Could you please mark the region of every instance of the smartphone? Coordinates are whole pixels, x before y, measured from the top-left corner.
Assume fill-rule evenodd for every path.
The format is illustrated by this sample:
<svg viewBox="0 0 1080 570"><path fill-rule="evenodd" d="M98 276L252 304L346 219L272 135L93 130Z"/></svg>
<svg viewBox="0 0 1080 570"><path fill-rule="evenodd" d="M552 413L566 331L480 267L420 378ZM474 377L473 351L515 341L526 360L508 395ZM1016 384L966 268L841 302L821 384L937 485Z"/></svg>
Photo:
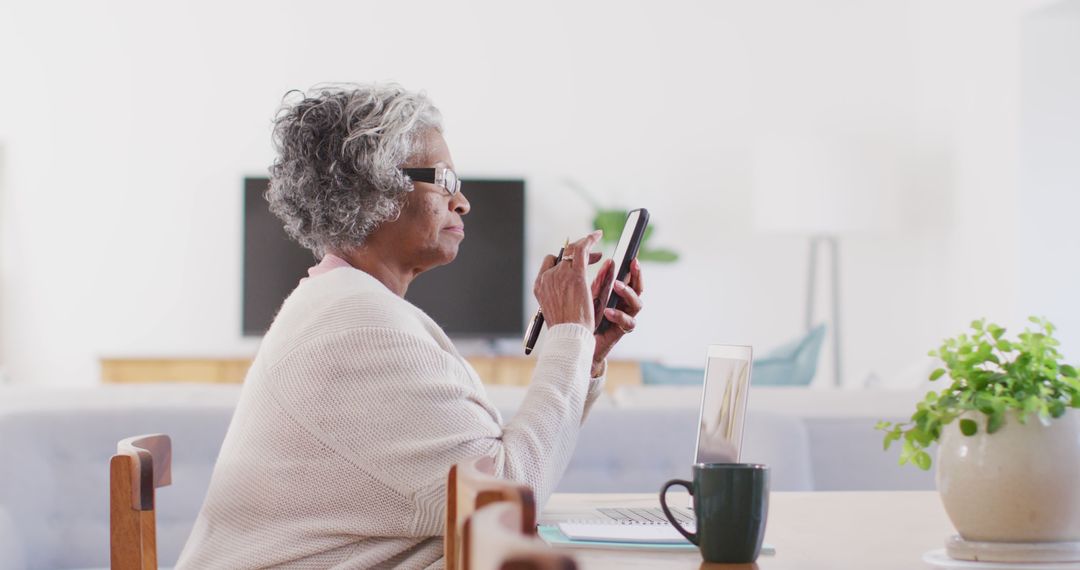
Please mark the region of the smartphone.
<svg viewBox="0 0 1080 570"><path fill-rule="evenodd" d="M649 212L642 207L629 212L613 256L614 266L614 278L625 283L633 259L637 256L642 239L649 220ZM612 294L614 279L609 278L601 287L598 299L598 307L605 308L614 308L618 302L618 296ZM600 314L600 319L595 332L599 334L607 330L613 324L604 317L602 308Z"/></svg>

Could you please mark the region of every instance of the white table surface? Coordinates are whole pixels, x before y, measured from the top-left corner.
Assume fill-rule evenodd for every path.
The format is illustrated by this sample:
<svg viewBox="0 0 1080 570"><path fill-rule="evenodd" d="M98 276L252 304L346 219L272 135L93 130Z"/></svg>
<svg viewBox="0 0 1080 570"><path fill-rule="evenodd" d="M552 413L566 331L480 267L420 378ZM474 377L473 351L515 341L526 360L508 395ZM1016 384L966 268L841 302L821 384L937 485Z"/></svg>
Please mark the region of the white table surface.
<svg viewBox="0 0 1080 570"><path fill-rule="evenodd" d="M574 556L582 570L653 568L689 569L694 568L740 568L822 570L860 569L875 570L923 569L930 567L921 560L927 551L943 548L946 539L955 532L944 511L937 493L924 491L891 491L887 492L775 492L771 494L765 541L776 548L776 555L760 556L756 565L704 564L698 552L623 552L614 550L566 549ZM660 505L655 494L554 494L541 514L541 524L579 517L591 507L605 506L656 507ZM686 505L687 495L673 492L669 496L669 504Z"/></svg>

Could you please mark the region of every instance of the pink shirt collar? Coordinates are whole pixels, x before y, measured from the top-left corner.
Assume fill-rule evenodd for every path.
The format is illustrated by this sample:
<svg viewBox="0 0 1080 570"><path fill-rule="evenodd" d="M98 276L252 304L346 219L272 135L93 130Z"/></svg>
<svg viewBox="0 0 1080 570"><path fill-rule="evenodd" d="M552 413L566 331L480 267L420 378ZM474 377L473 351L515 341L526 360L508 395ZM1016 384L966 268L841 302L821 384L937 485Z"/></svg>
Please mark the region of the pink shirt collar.
<svg viewBox="0 0 1080 570"><path fill-rule="evenodd" d="M333 254L327 253L318 264L308 269L308 277L316 277L338 268L351 266L348 262ZM303 278L301 282L307 279Z"/></svg>
<svg viewBox="0 0 1080 570"><path fill-rule="evenodd" d="M375 282L389 293L394 294L387 286L373 276L362 270L354 267L349 263L343 259L333 254L327 253L318 264L308 269L308 277L303 278L299 281L302 283L310 278L314 278L339 268L345 268L356 269L359 273Z"/></svg>

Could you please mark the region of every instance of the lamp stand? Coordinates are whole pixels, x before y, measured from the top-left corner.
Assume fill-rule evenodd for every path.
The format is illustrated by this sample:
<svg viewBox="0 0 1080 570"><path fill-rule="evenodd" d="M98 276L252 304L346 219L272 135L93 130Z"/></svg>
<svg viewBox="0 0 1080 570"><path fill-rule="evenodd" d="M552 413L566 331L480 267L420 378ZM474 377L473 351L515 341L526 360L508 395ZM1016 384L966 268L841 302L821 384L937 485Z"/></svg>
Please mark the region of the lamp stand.
<svg viewBox="0 0 1080 570"><path fill-rule="evenodd" d="M807 332L812 331L816 296L815 291L817 279L817 259L820 246L824 244L828 246L830 251L831 292L833 344L834 383L836 387L843 387L841 364L841 338L839 281L840 271L838 238L834 235L823 234L810 237L808 272L808 283L805 324Z"/></svg>

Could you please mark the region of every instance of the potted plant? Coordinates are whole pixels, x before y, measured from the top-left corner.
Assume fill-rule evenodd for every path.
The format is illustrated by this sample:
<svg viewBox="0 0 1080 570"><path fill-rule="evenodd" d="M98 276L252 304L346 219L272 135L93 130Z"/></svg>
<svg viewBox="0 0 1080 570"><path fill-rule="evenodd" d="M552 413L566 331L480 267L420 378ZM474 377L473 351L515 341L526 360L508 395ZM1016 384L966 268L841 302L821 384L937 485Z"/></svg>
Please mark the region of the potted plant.
<svg viewBox="0 0 1080 570"><path fill-rule="evenodd" d="M1011 340L1005 337L1005 328L979 320L971 322L971 332L944 341L938 349L928 353L944 363L929 376L933 382L947 375L953 383L939 392L929 391L907 423L878 422L877 428L885 431L884 448L901 441L900 464L911 463L925 470L932 466L928 448L938 442L936 483L947 513L963 540L985 542L1051 542L1080 541L1080 411L1080 381L1076 368L1064 363L1053 334L1056 328L1044 319L1030 317L1033 325Z"/></svg>
<svg viewBox="0 0 1080 570"><path fill-rule="evenodd" d="M565 183L586 202L591 206L594 212L593 221L593 229L604 230L600 241L606 249L614 248L620 238L629 210L616 208L606 208L602 206L579 184L571 179L566 179ZM676 252L670 249L652 247L650 240L655 228L655 223L650 223L646 228L641 240L640 248L636 257L641 261L649 261L661 263L672 263L678 260L679 256Z"/></svg>

